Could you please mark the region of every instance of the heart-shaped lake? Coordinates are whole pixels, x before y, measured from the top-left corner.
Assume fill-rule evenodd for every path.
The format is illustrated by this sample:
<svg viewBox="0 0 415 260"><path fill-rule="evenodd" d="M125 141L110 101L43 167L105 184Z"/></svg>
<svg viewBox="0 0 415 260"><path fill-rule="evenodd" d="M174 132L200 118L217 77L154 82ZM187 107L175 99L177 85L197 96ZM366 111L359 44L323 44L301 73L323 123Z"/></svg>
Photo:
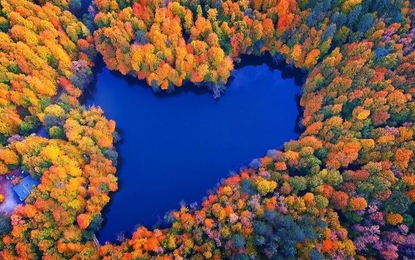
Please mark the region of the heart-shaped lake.
<svg viewBox="0 0 415 260"><path fill-rule="evenodd" d="M178 208L180 200L189 203L196 201L200 203L203 197L222 178L228 176L229 171L237 171L240 167L248 164L252 159L264 156L268 150L280 147L284 142L299 137L295 130L295 124L298 114L296 98L299 88L294 83L294 79L282 79L281 72L264 64L257 66L247 66L235 70L232 74L234 78L229 85L227 92L221 98L214 100L210 94L198 94L193 91L181 91L172 96L156 96L149 87L144 87L135 81L133 85L105 68L99 73L95 92L85 105L98 105L102 107L107 117L116 121L122 140L117 146L121 161L118 166L119 190L111 196L111 202L104 211L107 222L99 233L100 242L114 241L118 232L132 233L135 225L139 224L151 227L169 210Z"/></svg>

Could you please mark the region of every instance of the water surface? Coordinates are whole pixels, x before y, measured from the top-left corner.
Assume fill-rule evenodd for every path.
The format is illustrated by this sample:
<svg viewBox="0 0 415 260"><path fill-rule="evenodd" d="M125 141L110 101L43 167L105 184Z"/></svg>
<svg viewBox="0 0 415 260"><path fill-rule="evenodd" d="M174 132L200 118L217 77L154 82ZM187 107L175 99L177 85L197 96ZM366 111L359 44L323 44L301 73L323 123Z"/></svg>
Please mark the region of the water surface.
<svg viewBox="0 0 415 260"><path fill-rule="evenodd" d="M178 208L180 201L190 202L200 202L209 189L213 188L220 179L228 176L229 171L237 171L240 167L248 164L252 159L264 156L267 150L279 147L285 142L299 137L295 130L295 122L298 115L297 103L295 97L299 89L294 83L293 79L283 80L280 71L272 71L266 64L258 66L247 66L233 71L234 78L231 82L227 91L221 98L214 100L210 94L201 94L194 91L180 91L172 96L156 95L145 84L119 77L105 68L99 74L95 93L85 104L90 105L98 105L102 107L107 117L116 121L122 140L116 147L121 158L118 167L119 191L111 195L111 203L104 209L105 225L98 235L100 241L115 241L117 232L131 233L137 224L150 227L163 217L167 211Z"/></svg>

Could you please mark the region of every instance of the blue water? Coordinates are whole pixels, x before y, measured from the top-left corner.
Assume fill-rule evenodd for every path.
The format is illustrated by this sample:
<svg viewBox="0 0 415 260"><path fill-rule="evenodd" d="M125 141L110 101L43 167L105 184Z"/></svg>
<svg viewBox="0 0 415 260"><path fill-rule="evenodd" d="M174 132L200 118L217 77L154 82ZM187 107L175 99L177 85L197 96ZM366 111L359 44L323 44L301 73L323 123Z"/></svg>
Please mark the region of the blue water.
<svg viewBox="0 0 415 260"><path fill-rule="evenodd" d="M258 66L246 66L233 72L234 79L230 84L226 93L219 99L214 100L210 94L202 94L191 91L181 91L171 96L156 96L151 89L136 81L133 85L105 68L98 75L96 91L85 105L98 105L102 107L107 117L116 121L122 140L117 146L121 161L118 166L119 191L111 195L111 203L104 209L105 225L98 235L100 241L115 241L117 232L131 233L137 224L151 227L168 211L179 207L180 200L189 203L200 202L208 190L213 188L221 178L227 177L230 171L237 171L240 167L248 164L252 159L264 156L267 150L279 147L286 141L297 138L298 134L294 130L298 111L295 96L299 90L293 79L283 80L280 71L272 71L266 64Z"/></svg>

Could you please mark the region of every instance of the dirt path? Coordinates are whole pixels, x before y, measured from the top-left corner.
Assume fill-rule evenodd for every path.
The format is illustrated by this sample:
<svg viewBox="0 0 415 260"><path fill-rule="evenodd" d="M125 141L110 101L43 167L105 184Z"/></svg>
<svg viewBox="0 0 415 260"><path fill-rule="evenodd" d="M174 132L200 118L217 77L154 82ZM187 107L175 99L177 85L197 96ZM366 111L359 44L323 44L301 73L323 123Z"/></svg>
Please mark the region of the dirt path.
<svg viewBox="0 0 415 260"><path fill-rule="evenodd" d="M16 206L21 202L18 197L15 193L12 188L13 188L12 179L14 179L18 177L22 177L23 175L19 167L18 169L11 171L7 174L0 176L0 193L5 197L4 201L0 204L0 214L5 215L10 215L13 211Z"/></svg>

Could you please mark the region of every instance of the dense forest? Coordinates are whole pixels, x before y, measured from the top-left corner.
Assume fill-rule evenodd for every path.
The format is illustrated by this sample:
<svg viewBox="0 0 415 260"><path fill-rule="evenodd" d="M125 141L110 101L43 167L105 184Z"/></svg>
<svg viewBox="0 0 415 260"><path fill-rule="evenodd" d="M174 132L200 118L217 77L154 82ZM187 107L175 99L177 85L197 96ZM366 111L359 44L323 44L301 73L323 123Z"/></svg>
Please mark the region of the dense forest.
<svg viewBox="0 0 415 260"><path fill-rule="evenodd" d="M1 0L0 16L0 175L20 167L40 182L23 204L17 206L11 216L0 218L0 259L325 259L415 259L415 254L415 125L415 49L415 2L407 0L322 0L209 0L95 0L82 16L80 0L47 1ZM80 98L94 80L93 69L99 54L109 69L147 81L154 91L171 91L187 82L206 87L217 97L224 92L230 73L243 54L261 56L270 53L276 63L284 62L307 73L307 79L301 89L302 133L298 140L287 142L281 150L270 150L265 157L253 160L246 168L222 181L214 192L208 195L199 208L184 206L165 215L171 228L152 230L139 226L131 236L117 244L96 245L93 234L100 229L103 219L101 211L117 188L115 143L118 139L115 122L106 119L101 108L81 106Z"/></svg>

